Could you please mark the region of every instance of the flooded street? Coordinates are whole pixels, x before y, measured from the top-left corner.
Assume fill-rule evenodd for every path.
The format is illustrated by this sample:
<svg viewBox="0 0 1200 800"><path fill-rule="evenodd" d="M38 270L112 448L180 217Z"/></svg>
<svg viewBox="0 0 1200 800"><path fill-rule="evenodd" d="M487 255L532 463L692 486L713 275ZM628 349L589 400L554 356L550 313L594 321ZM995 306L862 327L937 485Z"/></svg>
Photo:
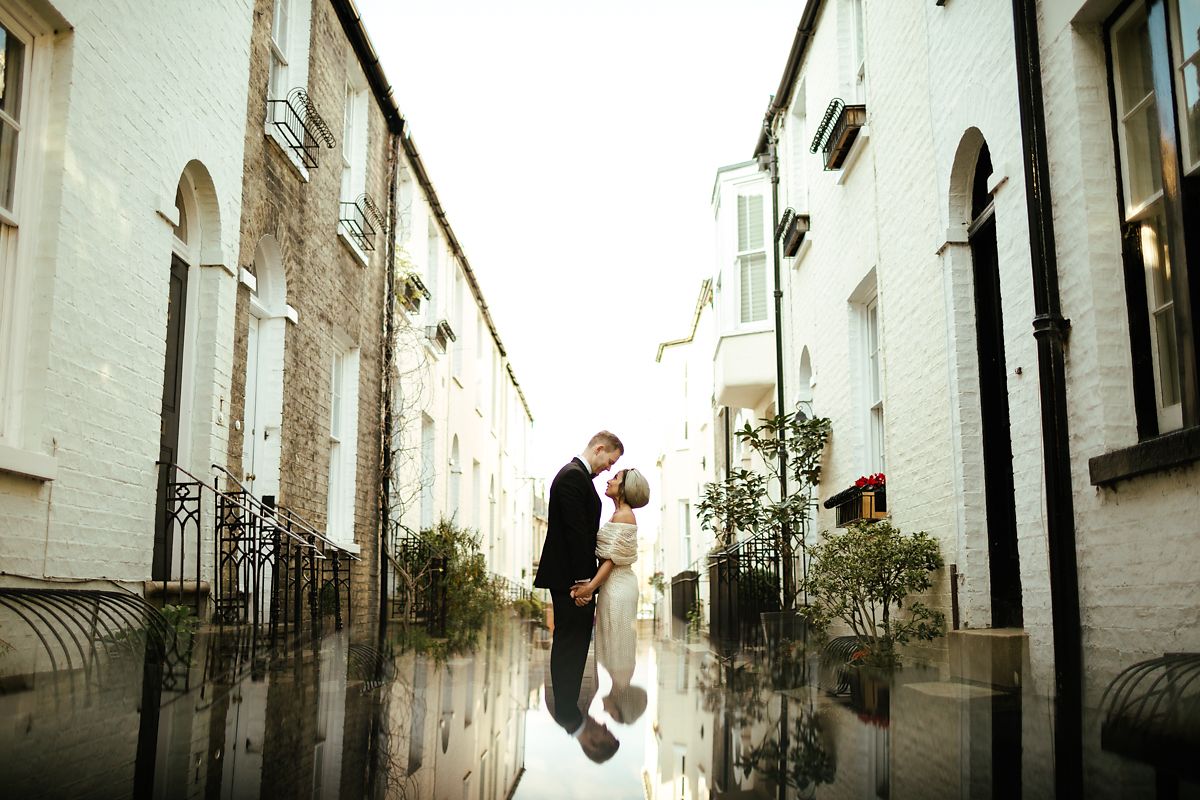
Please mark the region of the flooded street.
<svg viewBox="0 0 1200 800"><path fill-rule="evenodd" d="M1 781L9 798L211 797L418 798L700 798L711 797L926 798L1049 797L1053 795L1052 705L1032 679L1020 686L986 685L951 674L948 664L904 667L890 676L836 665L836 640L825 644L759 639L735 650L722 650L685 626L639 621L637 664L629 687L614 693L613 680L589 655L581 695L588 713L620 742L613 757L596 764L549 713L546 690L550 637L546 628L505 611L484 626L474 652L444 657L404 650L365 625L327 634L300 647L252 639L247 629L206 629L157 664L130 640L100 639L88 662L33 673L33 679L5 682L0 699L3 720ZM1088 712L1088 797L1198 796L1194 762L1181 751L1160 752L1157 772L1128 736L1130 721ZM1194 688L1196 667L1178 664L1164 674ZM1194 704L1173 709L1182 723L1194 722ZM1183 741L1158 727L1164 749Z"/></svg>

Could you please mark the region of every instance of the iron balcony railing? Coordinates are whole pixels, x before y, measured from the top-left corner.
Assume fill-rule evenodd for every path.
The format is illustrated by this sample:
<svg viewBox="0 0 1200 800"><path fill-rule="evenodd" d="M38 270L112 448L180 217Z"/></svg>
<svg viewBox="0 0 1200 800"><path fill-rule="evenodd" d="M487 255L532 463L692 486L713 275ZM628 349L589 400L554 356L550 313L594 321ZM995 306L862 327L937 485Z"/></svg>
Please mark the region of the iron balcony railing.
<svg viewBox="0 0 1200 800"><path fill-rule="evenodd" d="M775 232L775 239L781 242L782 256L791 258L796 256L810 229L810 217L806 214L799 214L791 208L787 208L784 212Z"/></svg>
<svg viewBox="0 0 1200 800"><path fill-rule="evenodd" d="M368 252L375 250L374 242L376 231L386 231L386 224L383 214L368 194L364 193L351 202L344 201L340 203L339 225L361 250Z"/></svg>
<svg viewBox="0 0 1200 800"><path fill-rule="evenodd" d="M841 168L860 130L866 123L866 106L862 104L847 105L841 98L834 98L830 103L823 118L816 131L810 147L810 153L823 152L824 170L835 170Z"/></svg>
<svg viewBox="0 0 1200 800"><path fill-rule="evenodd" d="M398 298L407 310L414 314L419 313L422 300L431 301L431 294L417 274L413 273L406 273L400 279L398 289Z"/></svg>
<svg viewBox="0 0 1200 800"><path fill-rule="evenodd" d="M441 320L436 325L426 326L426 332L427 338L434 342L442 352L445 352L450 342L456 341L456 336L452 328L446 320Z"/></svg>
<svg viewBox="0 0 1200 800"><path fill-rule="evenodd" d="M297 87L291 90L285 98L268 99L268 121L273 125L281 138L305 167L312 169L317 167L319 150L321 145L331 149L335 146L335 140L329 127L303 88Z"/></svg>

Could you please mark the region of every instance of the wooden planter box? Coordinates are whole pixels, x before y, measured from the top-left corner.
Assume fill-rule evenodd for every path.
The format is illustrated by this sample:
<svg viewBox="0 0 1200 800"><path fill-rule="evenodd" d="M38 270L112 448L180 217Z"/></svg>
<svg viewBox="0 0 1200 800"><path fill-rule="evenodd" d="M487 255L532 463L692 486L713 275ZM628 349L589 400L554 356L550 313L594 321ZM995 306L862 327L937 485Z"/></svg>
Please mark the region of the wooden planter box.
<svg viewBox="0 0 1200 800"><path fill-rule="evenodd" d="M837 527L845 527L855 522L862 520L872 521L886 518L888 514L886 495L886 491L864 491L848 499L835 506Z"/></svg>

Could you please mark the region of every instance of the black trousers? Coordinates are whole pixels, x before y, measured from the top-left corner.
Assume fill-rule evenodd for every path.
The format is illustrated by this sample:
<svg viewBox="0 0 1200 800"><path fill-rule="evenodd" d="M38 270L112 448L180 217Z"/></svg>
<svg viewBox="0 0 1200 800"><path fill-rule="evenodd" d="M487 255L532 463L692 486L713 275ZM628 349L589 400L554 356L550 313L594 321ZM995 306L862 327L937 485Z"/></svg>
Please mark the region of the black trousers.
<svg viewBox="0 0 1200 800"><path fill-rule="evenodd" d="M582 712L578 707L582 679L593 630L595 610L595 596L586 606L578 607L568 591L552 591L554 618L554 628L551 652L551 678L554 695L554 713L557 723L572 731L582 720Z"/></svg>

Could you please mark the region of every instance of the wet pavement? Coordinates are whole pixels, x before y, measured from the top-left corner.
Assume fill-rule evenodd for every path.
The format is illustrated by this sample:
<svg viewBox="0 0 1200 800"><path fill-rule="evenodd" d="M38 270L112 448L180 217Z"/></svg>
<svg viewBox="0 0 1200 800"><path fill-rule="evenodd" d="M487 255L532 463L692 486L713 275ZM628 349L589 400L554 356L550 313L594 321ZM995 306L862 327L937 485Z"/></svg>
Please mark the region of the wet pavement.
<svg viewBox="0 0 1200 800"><path fill-rule="evenodd" d="M620 707L610 676L589 657L583 688L589 713L621 743L611 759L595 764L548 713L545 690L550 642L546 629L505 612L487 624L473 653L443 657L404 650L366 625L327 633L303 644L272 642L248 628L200 630L147 660L143 643L108 636L78 663L47 663L34 646L27 657L17 641L0 658L0 795L17 798L239 797L514 798L975 798L1052 797L1053 793L1053 704L1023 659L1016 673L984 682L955 668L953 648L936 648L891 675L845 666L830 643L756 639L736 645L714 645L685 627L640 623L637 665L631 685L645 690L646 704ZM1200 797L1193 739L1200 668L1185 658L1142 668L1158 700L1139 697L1140 676L1096 695L1105 701L1085 714L1086 797Z"/></svg>

